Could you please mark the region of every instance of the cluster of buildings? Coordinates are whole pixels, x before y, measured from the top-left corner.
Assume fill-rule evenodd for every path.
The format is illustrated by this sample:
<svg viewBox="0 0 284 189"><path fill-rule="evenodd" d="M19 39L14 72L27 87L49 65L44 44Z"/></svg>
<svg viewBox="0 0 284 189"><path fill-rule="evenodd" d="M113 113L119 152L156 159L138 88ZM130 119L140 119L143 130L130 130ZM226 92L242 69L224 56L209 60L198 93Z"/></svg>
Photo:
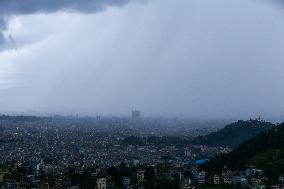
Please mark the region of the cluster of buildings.
<svg viewBox="0 0 284 189"><path fill-rule="evenodd" d="M204 145L191 145L181 146L169 144L158 145L154 143L147 143L140 145L130 145L124 143L124 139L130 136L136 136L140 137L155 136L162 137L167 127L163 130L159 125L171 124L171 121L143 120L139 111L133 111L131 119L118 119L114 118L104 119L100 117L94 119L90 118L42 118L30 120L26 120L0 119L0 188L6 189L30 188L53 189L75 189L84 188L113 189L120 187L127 189L135 188L144 189L149 179L148 168L153 169L154 174L152 180L157 185L164 179L175 184L182 189L191 189L205 185L212 185L216 186L223 185L250 188L265 188L267 181L262 170L252 167L240 172L236 172L225 169L219 172L212 171L208 172L198 170L198 165L219 154L229 153L232 149L221 147L211 147ZM119 168L123 164L128 174L121 173L118 177L109 173L109 169L113 167ZM284 176L279 175L279 180L271 186L276 189L284 186ZM143 125L154 126L147 131ZM202 129L192 133L202 134ZM184 138L185 134L175 135ZM83 187L82 182L90 185ZM174 128L172 134L179 131ZM204 134L210 131L204 129Z"/></svg>
<svg viewBox="0 0 284 189"><path fill-rule="evenodd" d="M276 189L280 189L284 188L284 175L279 175L278 181L271 185L267 185L268 178L263 174L263 170L255 168L254 166L250 166L250 167L243 171L237 171L233 172L230 170L225 169L218 173L213 171L213 172L198 171L194 170L193 172L193 176L194 184L195 182L198 186L203 185L213 185L218 186L222 185L235 187L238 188L245 188L260 189L271 188Z"/></svg>
<svg viewBox="0 0 284 189"><path fill-rule="evenodd" d="M79 175L84 173L87 170L92 170L93 178L96 179L100 173L105 173L109 167L122 165L122 163L131 168L143 165L147 165L160 168L163 163L168 162L171 164L171 172L158 171L160 175L168 176L174 173L179 169L195 164L195 160L199 158L211 157L219 153L223 153L225 149L194 145L183 147L179 147L172 145L162 145L148 144L140 146L123 144L123 140L129 136L163 136L163 131L172 129L166 125L171 125L173 121L160 119L154 120L142 120L140 111L133 111L132 118L128 119L124 118L109 118L105 119L100 117L94 118L62 117L25 119L25 116L15 120L11 117L0 117L0 186L8 188L17 188L20 186L35 186L41 188L68 188L72 186L72 178L68 176L71 170ZM144 175L140 172L138 180L144 180ZM180 121L181 129L187 123ZM178 125L171 134L177 132ZM202 129L192 133L202 133ZM147 129L143 125L147 125L152 129ZM204 134L210 131L205 129ZM99 182L102 186L104 182Z"/></svg>

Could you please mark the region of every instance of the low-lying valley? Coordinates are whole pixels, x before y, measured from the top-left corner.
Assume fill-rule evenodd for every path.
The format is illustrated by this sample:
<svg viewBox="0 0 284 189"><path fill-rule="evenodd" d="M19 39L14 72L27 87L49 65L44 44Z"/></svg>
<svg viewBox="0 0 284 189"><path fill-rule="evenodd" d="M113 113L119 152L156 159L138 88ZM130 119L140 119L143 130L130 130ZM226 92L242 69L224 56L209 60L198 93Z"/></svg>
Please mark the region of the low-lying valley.
<svg viewBox="0 0 284 189"><path fill-rule="evenodd" d="M284 125L280 124L275 125L260 119L241 120L228 124L224 121L200 122L196 121L164 119L144 119L116 118L65 117L57 116L52 117L8 116L2 115L0 119L1 123L0 140L0 188L93 188L104 189L117 188L162 189L171 188L175 189L208 188L264 188L269 187L280 188L284 182Z"/></svg>

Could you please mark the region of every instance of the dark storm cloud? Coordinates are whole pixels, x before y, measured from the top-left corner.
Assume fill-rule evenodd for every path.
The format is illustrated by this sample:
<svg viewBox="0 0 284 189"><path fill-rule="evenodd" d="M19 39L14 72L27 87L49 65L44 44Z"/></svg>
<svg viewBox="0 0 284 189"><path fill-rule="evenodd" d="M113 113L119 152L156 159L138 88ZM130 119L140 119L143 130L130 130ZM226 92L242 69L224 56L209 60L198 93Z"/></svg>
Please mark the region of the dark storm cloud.
<svg viewBox="0 0 284 189"><path fill-rule="evenodd" d="M5 29L5 23L6 23L3 17L0 17L0 30Z"/></svg>
<svg viewBox="0 0 284 189"><path fill-rule="evenodd" d="M3 17L0 16L0 45L1 44L5 43L4 42L4 37L2 32L1 31L5 29L6 27L6 23Z"/></svg>
<svg viewBox="0 0 284 189"><path fill-rule="evenodd" d="M132 0L122 8L111 8L98 14L69 14L69 12L96 12L112 5L122 5L125 1L118 2L96 1L91 9L91 1L79 0L85 4L74 4L75 1L63 1L55 6L41 4L30 7L11 5L16 2L33 2L28 0L7 0L0 9L4 11L2 19L10 19L7 28L3 27L5 38L19 50L15 51L4 51L0 53L0 111L23 112L33 110L40 112L49 112L62 114L107 115L128 115L131 109L139 109L147 116L180 116L192 118L213 119L225 118L244 119L257 116L267 117L282 116L284 111L284 64L284 24L283 5L272 0L153 0L144 2L145 0ZM45 14L50 12L61 12L58 14ZM29 16L11 16L20 14ZM135 1L143 3L131 3Z"/></svg>
<svg viewBox="0 0 284 189"><path fill-rule="evenodd" d="M3 32L6 28L7 20L10 16L17 15L24 15L40 13L49 13L61 11L81 12L86 13L93 13L102 10L108 6L120 6L125 4L130 0L0 0L0 50L6 48L10 46L9 44L10 40L5 38Z"/></svg>
<svg viewBox="0 0 284 189"><path fill-rule="evenodd" d="M6 29L6 23L5 19L1 16L0 17L0 51L4 49L6 44L7 44L7 41L4 36L3 31L4 30Z"/></svg>
<svg viewBox="0 0 284 189"><path fill-rule="evenodd" d="M74 0L21 0L0 0L0 10L1 14L9 14L7 15L16 14L29 14L45 12L46 13L58 11L63 10L70 10L84 12L92 12L96 11L101 10L105 7L110 5L119 6L124 4L128 2L130 0Z"/></svg>

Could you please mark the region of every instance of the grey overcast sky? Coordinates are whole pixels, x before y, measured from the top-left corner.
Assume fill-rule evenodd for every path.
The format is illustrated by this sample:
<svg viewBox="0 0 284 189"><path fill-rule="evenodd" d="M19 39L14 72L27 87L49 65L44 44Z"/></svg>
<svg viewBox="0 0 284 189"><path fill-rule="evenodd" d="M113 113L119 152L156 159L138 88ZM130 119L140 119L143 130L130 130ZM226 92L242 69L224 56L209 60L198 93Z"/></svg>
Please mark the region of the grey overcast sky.
<svg viewBox="0 0 284 189"><path fill-rule="evenodd" d="M148 116L180 116L192 118L235 118L261 115L267 117L284 115L284 3L280 0L135 0L4 0L0 0L0 112L27 112L32 111L68 114L75 113L90 115L102 114L107 115L127 115L133 109L138 109Z"/></svg>

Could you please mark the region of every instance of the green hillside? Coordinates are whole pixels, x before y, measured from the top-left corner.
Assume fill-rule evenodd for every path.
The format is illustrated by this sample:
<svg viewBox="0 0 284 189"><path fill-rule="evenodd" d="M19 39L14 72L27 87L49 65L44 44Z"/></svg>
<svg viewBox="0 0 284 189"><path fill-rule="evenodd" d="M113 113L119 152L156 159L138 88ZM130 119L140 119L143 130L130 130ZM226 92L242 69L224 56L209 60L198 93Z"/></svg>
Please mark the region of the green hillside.
<svg viewBox="0 0 284 189"><path fill-rule="evenodd" d="M271 178L276 179L280 174L284 173L284 122L282 124L274 127L268 131L264 131L255 137L249 140L244 142L237 147L229 154L220 156L215 158L211 160L201 168L207 170L216 171L220 170L225 166L233 170L242 170L249 165L253 165L264 170L264 173Z"/></svg>
<svg viewBox="0 0 284 189"><path fill-rule="evenodd" d="M251 120L253 119L246 121L239 120L238 122L232 123L228 125L222 129L216 132L211 133L205 136L201 136L196 138L194 142L194 143L207 145L214 146L222 146L235 147L244 141L254 137L258 134L266 130L267 130L271 129L274 125L272 123L263 121L261 120Z"/></svg>

